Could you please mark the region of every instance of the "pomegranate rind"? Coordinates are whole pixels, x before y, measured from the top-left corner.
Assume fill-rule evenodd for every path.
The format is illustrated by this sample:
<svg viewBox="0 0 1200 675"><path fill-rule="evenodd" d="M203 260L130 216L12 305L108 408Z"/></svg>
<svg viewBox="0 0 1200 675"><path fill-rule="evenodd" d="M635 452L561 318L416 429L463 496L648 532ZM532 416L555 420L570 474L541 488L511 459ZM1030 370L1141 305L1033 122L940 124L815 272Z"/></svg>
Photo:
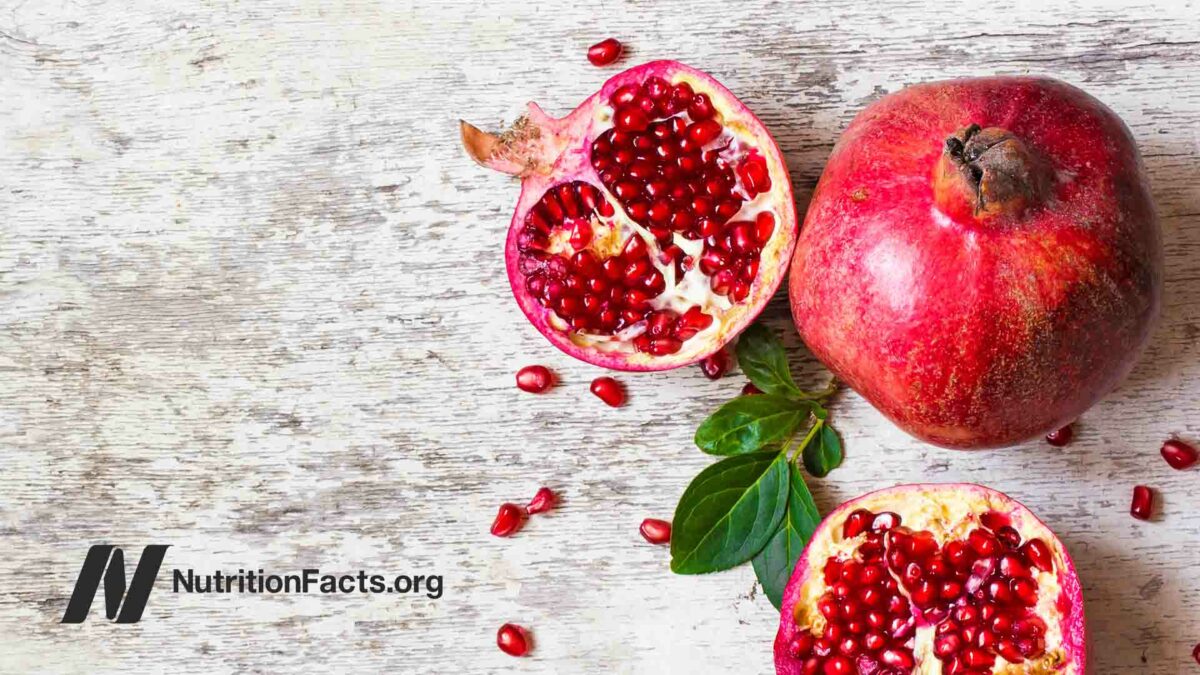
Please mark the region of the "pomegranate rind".
<svg viewBox="0 0 1200 675"><path fill-rule="evenodd" d="M1082 589L1072 560L1062 543L1045 524L1026 507L1001 492L974 483L901 485L868 493L843 504L828 514L815 531L803 552L784 591L779 627L774 644L774 661L777 675L802 675L802 661L791 658L786 651L798 624L796 615L797 605L807 600L810 606L827 589L821 571L824 561L843 539L841 529L846 518L852 511L862 508L875 512L889 511L898 513L907 524L913 520L912 514L927 509L953 514L958 520L965 511L979 516L991 510L1009 516L1012 525L1027 539L1037 537L1047 543L1053 555L1058 596L1052 601L1062 613L1057 619L1061 643L1048 645L1048 650L1061 650L1064 659L1053 669L1031 669L1011 664L996 673L1060 673L1064 675L1081 675L1086 673L1086 629ZM918 663L914 673L941 673L941 664L937 663ZM979 521L958 522L953 533L958 537Z"/></svg>
<svg viewBox="0 0 1200 675"><path fill-rule="evenodd" d="M608 369L627 371L660 371L692 364L721 349L754 321L784 280L797 237L798 225L790 178L782 153L762 122L725 87L706 73L677 62L664 60L647 63L617 74L563 119L553 119L531 102L526 115L509 133L520 141L501 155L476 158L487 167L522 176L522 189L508 233L505 249L506 269L511 289L521 309L532 325L556 347L571 356ZM600 189L620 212L620 204L606 189L590 162L591 140L612 124L603 112L614 90L628 83L640 83L655 75L672 84L687 82L698 92L707 93L722 116L724 129L758 149L766 160L772 188L759 198L770 203L777 218L776 230L761 252L758 275L747 298L724 312L713 331L685 341L678 352L662 356L620 349L623 343L588 340L572 331L565 330L557 316L524 290L524 276L519 269L518 237L527 214L549 188L568 180L583 180Z"/></svg>

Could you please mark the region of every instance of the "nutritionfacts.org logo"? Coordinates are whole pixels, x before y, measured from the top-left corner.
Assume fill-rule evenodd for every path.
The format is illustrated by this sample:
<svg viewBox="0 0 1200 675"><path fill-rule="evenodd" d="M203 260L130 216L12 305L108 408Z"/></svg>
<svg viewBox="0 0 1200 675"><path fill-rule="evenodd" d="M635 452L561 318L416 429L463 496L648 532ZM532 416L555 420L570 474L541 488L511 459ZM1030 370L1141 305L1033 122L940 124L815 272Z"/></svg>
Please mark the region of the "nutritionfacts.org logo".
<svg viewBox="0 0 1200 675"><path fill-rule="evenodd" d="M315 594L319 595L346 594L380 594L421 595L436 600L443 596L443 576L436 574L378 574L360 570L349 573L322 573L319 568L303 568L297 573L268 573L261 569L251 570L239 569L234 573L218 570L202 573L187 569L172 569L172 592L195 594ZM144 548L131 578L127 583L123 549L112 545L94 545L88 549L61 623L82 623L87 617L97 591L103 586L106 617L116 623L134 623L140 620L152 591L169 545L151 545Z"/></svg>

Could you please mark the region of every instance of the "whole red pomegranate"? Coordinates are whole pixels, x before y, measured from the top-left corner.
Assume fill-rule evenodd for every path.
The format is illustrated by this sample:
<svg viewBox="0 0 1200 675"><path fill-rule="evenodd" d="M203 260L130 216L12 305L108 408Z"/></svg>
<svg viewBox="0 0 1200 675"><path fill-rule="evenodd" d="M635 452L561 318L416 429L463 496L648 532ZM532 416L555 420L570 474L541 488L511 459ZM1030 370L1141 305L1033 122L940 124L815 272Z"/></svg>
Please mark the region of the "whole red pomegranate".
<svg viewBox="0 0 1200 675"><path fill-rule="evenodd" d="M536 104L508 131L495 136L462 122L463 143L469 154L484 166L521 177L522 189L504 247L509 283L524 314L555 346L582 360L618 370L662 370L696 362L719 350L754 319L781 283L796 237L796 219L789 177L779 150L759 120L726 89L707 74L673 61L659 61L632 68L608 80L596 93L563 119L549 118Z"/></svg>
<svg viewBox="0 0 1200 675"><path fill-rule="evenodd" d="M805 342L824 364L908 433L941 446L967 448L1008 445L1040 435L1071 422L1115 386L1131 368L1156 319L1160 307L1162 254L1157 220L1138 151L1126 127L1113 112L1081 90L1048 78L988 77L916 85L883 98L861 112L839 140L816 189L793 258L789 287L794 320Z"/></svg>
<svg viewBox="0 0 1200 675"><path fill-rule="evenodd" d="M871 493L840 506L823 520L803 553L784 592L780 624L775 643L775 664L778 675L874 675L1016 673L1080 675L1086 672L1086 635L1081 587L1069 555L1050 530L1026 508L998 491L971 484L904 485Z"/></svg>

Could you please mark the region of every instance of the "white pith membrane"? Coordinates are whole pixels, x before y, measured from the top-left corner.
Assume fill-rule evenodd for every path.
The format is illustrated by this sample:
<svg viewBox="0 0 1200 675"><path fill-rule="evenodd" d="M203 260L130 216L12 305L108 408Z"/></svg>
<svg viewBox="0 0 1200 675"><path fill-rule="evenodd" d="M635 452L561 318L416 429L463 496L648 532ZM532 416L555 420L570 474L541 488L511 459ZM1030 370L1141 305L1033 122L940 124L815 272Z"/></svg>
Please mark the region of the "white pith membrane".
<svg viewBox="0 0 1200 675"><path fill-rule="evenodd" d="M743 200L738 211L724 222L722 234L732 231L731 223L754 222L764 212L773 219L773 230L757 256L757 270L741 300L713 291L711 279L701 271L699 261L705 248L705 239L690 239L675 230L660 244L650 229L650 219L635 220L591 165L592 142L613 126L614 107L606 100L593 107L578 149L566 148L556 166L572 168L562 180L541 180L540 193L528 201L530 210L538 208L542 197L570 183L590 185L611 208L599 207L576 218L566 218L561 226L555 224L546 241L535 247L544 253L569 259L582 249L591 252L599 263L620 254L632 236L640 237L649 252L647 260L665 282L661 291L647 298L644 316L667 309L679 319L690 310L712 317L711 323L697 331L688 331L675 349L639 349L633 341L649 331L647 320L624 321L611 333L604 329L577 328L557 312L552 300L544 300L528 286L530 274L518 264L521 280L551 329L561 332L574 346L614 356L635 367L666 359L683 363L713 352L713 345L726 343L744 324L751 309L762 305L778 283L794 224L787 174L764 131L737 117L745 109L705 83L685 72L645 74L644 78L659 74L673 87L684 81L697 93L710 95L722 130L719 136L699 147L701 152L717 151L717 161L730 167L734 181L729 193ZM752 152L763 159L771 187L745 201L748 191L736 167ZM584 220L591 231L590 241L579 250L571 243L577 220ZM651 123L679 116L689 124L693 121L685 109L668 115L650 115ZM661 255L672 246L678 247L677 263ZM722 116L731 109L734 115Z"/></svg>
<svg viewBox="0 0 1200 675"><path fill-rule="evenodd" d="M1060 577L1070 569L1052 533L1024 509L1013 510L1014 502L982 492L969 494L940 492L936 490L911 490L902 493L886 491L860 499L817 532L805 553L808 569L792 610L796 629L793 635L806 631L818 638L824 635L829 622L818 608L818 603L833 587L826 582L823 570L829 558L862 560L854 554L866 541L871 529L849 538L842 536L847 518L861 508L876 514L890 512L900 516L901 526L915 532L926 531L933 535L940 551L950 541L967 541L970 532L983 527L979 518L990 511L1008 516L1008 524L1020 534L1022 543L1038 538L1048 546L1053 562L1053 571L1043 571L1030 564L1031 578L1037 585L1037 603L1027 610L1045 621L1045 653L1033 658L1011 663L993 649L985 650L996 658L992 667L956 671L963 673L988 673L1038 675L1080 673L1073 661L1068 662L1060 620L1063 613L1057 606L1063 589ZM949 671L946 663L934 654L935 625L953 616L953 608L966 604L961 596L944 612L924 617L897 573L890 574L899 582L899 593L910 601L912 614L918 618L915 632L906 645L912 652L916 665L910 670L882 666L874 670L856 667L848 673L940 675Z"/></svg>

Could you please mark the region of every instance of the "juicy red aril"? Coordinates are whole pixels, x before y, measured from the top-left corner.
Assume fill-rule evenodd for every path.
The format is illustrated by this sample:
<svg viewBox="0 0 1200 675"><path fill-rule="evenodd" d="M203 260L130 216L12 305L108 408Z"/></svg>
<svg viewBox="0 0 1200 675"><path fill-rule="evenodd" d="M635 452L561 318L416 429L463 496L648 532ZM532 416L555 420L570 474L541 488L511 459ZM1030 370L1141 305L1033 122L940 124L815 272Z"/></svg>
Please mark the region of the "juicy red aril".
<svg viewBox="0 0 1200 675"><path fill-rule="evenodd" d="M1200 664L1200 642L1193 648L1192 655L1196 662Z"/></svg>
<svg viewBox="0 0 1200 675"><path fill-rule="evenodd" d="M1153 505L1153 491L1147 486L1139 485L1134 487L1130 512L1133 517L1142 520L1148 520L1151 516Z"/></svg>
<svg viewBox="0 0 1200 675"><path fill-rule="evenodd" d="M608 65L617 60L621 54L622 50L622 46L620 42L613 38L609 38L591 46L587 52L587 59L594 65L598 67Z"/></svg>
<svg viewBox="0 0 1200 675"><path fill-rule="evenodd" d="M751 382L747 382L743 387L741 391L741 395L750 395L763 394L762 390L755 385Z"/></svg>
<svg viewBox="0 0 1200 675"><path fill-rule="evenodd" d="M551 509L555 505L556 499L555 493L547 487L541 487L526 507L527 513L532 514L542 513Z"/></svg>
<svg viewBox="0 0 1200 675"><path fill-rule="evenodd" d="M801 672L824 672L839 657L854 657L858 673L907 673L916 667L913 638L919 618L934 627L933 656L942 661L942 672L966 675L991 669L998 655L1015 664L1044 655L1046 623L1033 612L1040 591L1031 568L1053 572L1052 552L1042 539L1024 540L1007 515L988 511L979 517L980 528L940 545L932 533L904 527L900 514L856 509L842 523L843 540L860 536L855 550L827 558L821 571L827 590L816 600L816 609L826 620L822 635L799 628L792 642L806 648L793 656L805 660Z"/></svg>
<svg viewBox="0 0 1200 675"><path fill-rule="evenodd" d="M517 505L510 503L504 503L500 507L491 527L491 534L500 537L505 537L510 536L515 533L523 526L526 515L526 510Z"/></svg>
<svg viewBox="0 0 1200 675"><path fill-rule="evenodd" d="M524 391L531 393L543 393L552 387L554 380L553 375L550 370L543 366L539 365L533 365L521 368L516 375L516 382L518 387Z"/></svg>
<svg viewBox="0 0 1200 675"><path fill-rule="evenodd" d="M625 400L625 393L623 387L614 378L604 376L594 379L590 386L590 391L608 405L612 407L617 407L623 404Z"/></svg>
<svg viewBox="0 0 1200 675"><path fill-rule="evenodd" d="M1069 424L1061 428L1051 432L1046 437L1046 441L1051 445L1057 447L1063 447L1070 443L1073 437L1073 425Z"/></svg>
<svg viewBox="0 0 1200 675"><path fill-rule="evenodd" d="M1172 468L1179 470L1185 469L1195 464L1200 457L1200 453L1192 446L1178 439L1170 439L1163 444L1160 451L1163 457Z"/></svg>
<svg viewBox="0 0 1200 675"><path fill-rule="evenodd" d="M497 646L505 653L509 655L518 657L523 656L529 652L529 642L525 630L519 626L510 623L506 623L501 626L497 634Z"/></svg>
<svg viewBox="0 0 1200 675"><path fill-rule="evenodd" d="M729 354L726 350L721 349L700 361L700 367L703 373L708 379L713 380L719 379L728 371L730 364Z"/></svg>
<svg viewBox="0 0 1200 675"><path fill-rule="evenodd" d="M657 519L647 518L641 524L639 530L643 538L650 543L655 544L664 544L670 542L671 532L671 524L666 521Z"/></svg>

